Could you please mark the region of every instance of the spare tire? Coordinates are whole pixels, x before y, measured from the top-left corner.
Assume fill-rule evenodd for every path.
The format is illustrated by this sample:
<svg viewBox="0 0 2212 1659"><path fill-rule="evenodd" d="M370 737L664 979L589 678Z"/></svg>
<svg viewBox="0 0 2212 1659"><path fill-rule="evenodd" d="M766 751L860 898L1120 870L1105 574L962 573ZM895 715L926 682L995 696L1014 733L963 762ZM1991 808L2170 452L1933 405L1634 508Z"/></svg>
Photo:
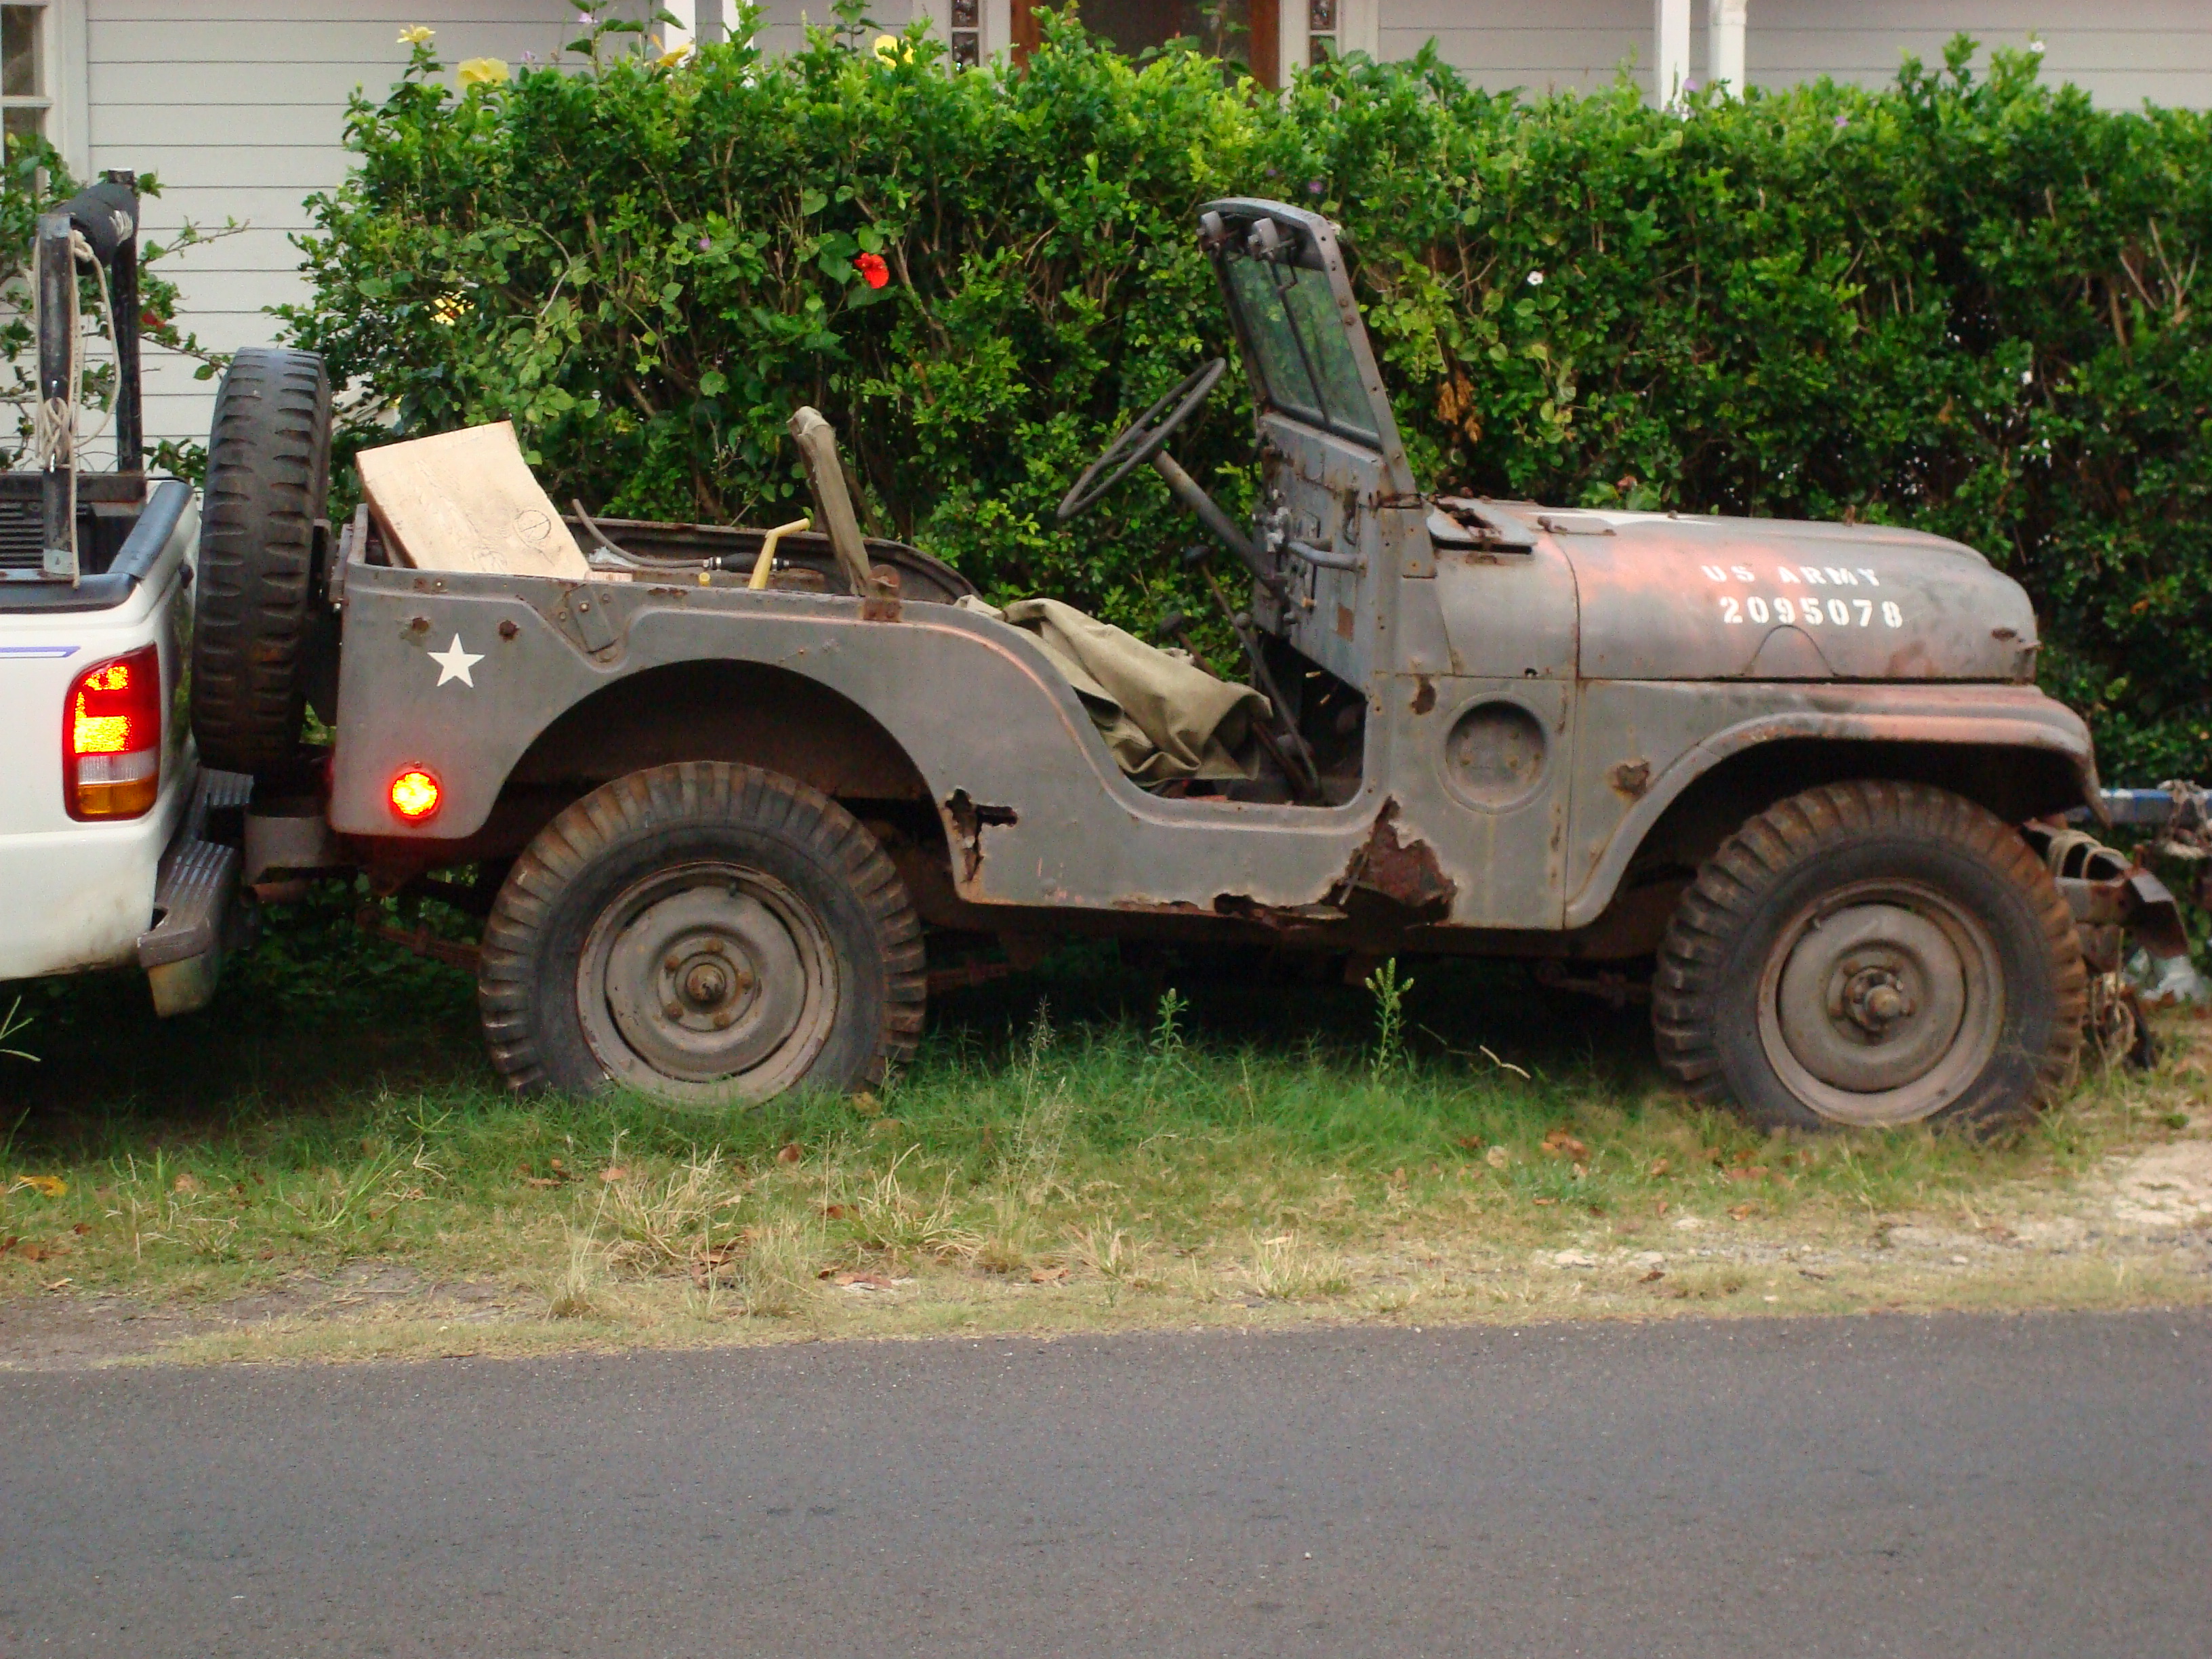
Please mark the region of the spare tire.
<svg viewBox="0 0 2212 1659"><path fill-rule="evenodd" d="M192 726L202 763L220 769L260 774L281 769L295 757L302 723L308 651L319 614L318 521L323 515L329 478L331 393L324 362L313 353L252 346L236 353L218 392L212 424L200 532L191 662Z"/></svg>

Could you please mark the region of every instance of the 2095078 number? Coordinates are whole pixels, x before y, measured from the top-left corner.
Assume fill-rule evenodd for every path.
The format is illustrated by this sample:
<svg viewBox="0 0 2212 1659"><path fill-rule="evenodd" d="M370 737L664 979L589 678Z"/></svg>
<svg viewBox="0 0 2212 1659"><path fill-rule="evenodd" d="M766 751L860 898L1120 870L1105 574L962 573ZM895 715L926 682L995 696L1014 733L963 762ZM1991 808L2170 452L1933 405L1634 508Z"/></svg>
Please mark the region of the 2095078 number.
<svg viewBox="0 0 2212 1659"><path fill-rule="evenodd" d="M1882 624L1890 629L1902 628L1904 617L1897 602L1854 599L1805 597L1802 598L1749 596L1741 599L1732 595L1717 595L1724 624L1782 623L1815 627L1871 627L1877 614Z"/></svg>

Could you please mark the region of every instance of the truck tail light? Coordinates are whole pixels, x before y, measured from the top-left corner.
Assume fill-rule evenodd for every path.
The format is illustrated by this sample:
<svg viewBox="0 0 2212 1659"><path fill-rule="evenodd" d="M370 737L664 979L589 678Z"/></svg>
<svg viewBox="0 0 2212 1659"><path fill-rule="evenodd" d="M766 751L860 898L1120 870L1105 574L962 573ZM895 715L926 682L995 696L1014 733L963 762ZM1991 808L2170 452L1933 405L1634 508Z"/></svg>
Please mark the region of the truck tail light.
<svg viewBox="0 0 2212 1659"><path fill-rule="evenodd" d="M159 794L162 737L162 684L158 647L152 644L88 668L71 683L65 705L64 740L65 803L71 816L79 820L125 819L143 815L154 805Z"/></svg>
<svg viewBox="0 0 2212 1659"><path fill-rule="evenodd" d="M421 822L434 814L438 807L441 793L435 775L418 766L406 769L394 777L388 794L394 811L403 819L410 823Z"/></svg>

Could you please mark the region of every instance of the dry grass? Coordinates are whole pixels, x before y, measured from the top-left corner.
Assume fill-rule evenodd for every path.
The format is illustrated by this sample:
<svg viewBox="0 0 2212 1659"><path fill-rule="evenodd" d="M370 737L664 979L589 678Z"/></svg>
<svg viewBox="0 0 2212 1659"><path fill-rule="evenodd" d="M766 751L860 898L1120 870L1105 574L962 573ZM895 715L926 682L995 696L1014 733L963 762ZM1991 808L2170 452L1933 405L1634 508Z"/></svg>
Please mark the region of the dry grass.
<svg viewBox="0 0 2212 1659"><path fill-rule="evenodd" d="M308 1059L250 1030L218 1057L239 1085L210 1101L208 1064L180 1065L171 1095L141 1078L124 1098L55 1048L0 1167L0 1299L60 1297L77 1310L149 1304L178 1310L196 1329L184 1354L532 1351L547 1346L1332 1318L1431 1320L1903 1307L2118 1305L2206 1297L2212 1186L2200 1213L2159 1197L2207 1153L2205 1026L2170 1020L2168 1055L2153 1073L2096 1072L2032 1128L1996 1146L1936 1133L1766 1137L1661 1087L1638 1018L1508 999L1493 1018L1468 986L1425 969L1406 1003L1415 1040L1382 1063L1360 993L1255 991L1265 1014L1240 1019L1228 989L1139 1020L1114 1013L1095 985L1079 1019L1007 997L996 1039L945 1015L919 1064L873 1102L805 1101L709 1120L618 1100L519 1103L485 1085L464 1023L436 1030L420 1073L388 1062L350 1083L335 1042ZM405 1288L367 1299L346 1289L362 1273L401 1277Z"/></svg>

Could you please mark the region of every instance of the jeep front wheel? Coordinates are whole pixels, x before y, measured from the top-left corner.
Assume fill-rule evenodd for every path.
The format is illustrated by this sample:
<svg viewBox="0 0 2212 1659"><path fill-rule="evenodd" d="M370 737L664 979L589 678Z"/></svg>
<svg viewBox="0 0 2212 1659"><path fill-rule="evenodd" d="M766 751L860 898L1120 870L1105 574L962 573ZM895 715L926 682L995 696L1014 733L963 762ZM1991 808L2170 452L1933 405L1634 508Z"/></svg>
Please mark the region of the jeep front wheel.
<svg viewBox="0 0 2212 1659"><path fill-rule="evenodd" d="M1662 949L1653 1000L1661 1061L1676 1079L1705 1097L1730 1097L1753 1120L1768 1126L1888 1126L1941 1118L1984 1127L2024 1116L2070 1074L2081 1036L2087 986L2073 918L2051 877L2016 831L1977 805L1935 787L1856 781L1808 790L1753 817L1708 861L1681 902Z"/></svg>
<svg viewBox="0 0 2212 1659"><path fill-rule="evenodd" d="M568 808L540 832L507 875L486 927L479 984L481 1013L493 1061L514 1087L584 1092L623 1085L678 1107L711 1108L759 1102L798 1087L848 1092L881 1083L889 1065L913 1052L922 1022L925 979L920 927L902 882L874 838L836 802L800 783L750 767L689 762L651 769L611 782Z"/></svg>

